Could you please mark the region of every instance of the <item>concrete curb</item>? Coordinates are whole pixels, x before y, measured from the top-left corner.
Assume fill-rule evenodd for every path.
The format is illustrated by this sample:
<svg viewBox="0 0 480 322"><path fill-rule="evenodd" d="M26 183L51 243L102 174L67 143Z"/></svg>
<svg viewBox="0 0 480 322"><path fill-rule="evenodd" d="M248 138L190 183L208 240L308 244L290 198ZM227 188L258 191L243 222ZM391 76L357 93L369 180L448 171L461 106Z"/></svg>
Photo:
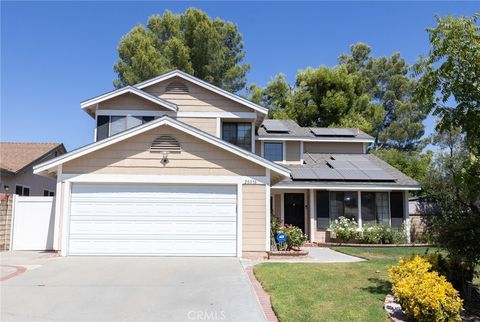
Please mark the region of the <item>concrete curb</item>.
<svg viewBox="0 0 480 322"><path fill-rule="evenodd" d="M256 278L253 272L253 266L245 268L246 271L254 290L262 308L266 318L267 322L279 322L272 308L271 304L270 297L263 289L260 283Z"/></svg>

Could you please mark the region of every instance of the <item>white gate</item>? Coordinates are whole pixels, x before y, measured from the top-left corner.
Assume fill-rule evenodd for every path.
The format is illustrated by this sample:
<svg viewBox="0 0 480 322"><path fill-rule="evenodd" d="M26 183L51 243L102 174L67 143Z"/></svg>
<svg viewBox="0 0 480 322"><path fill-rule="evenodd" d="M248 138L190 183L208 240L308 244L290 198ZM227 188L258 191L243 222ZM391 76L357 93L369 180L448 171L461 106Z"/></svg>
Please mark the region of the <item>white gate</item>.
<svg viewBox="0 0 480 322"><path fill-rule="evenodd" d="M15 196L14 201L14 205L12 217L13 222L11 250L53 250L54 218L54 197Z"/></svg>

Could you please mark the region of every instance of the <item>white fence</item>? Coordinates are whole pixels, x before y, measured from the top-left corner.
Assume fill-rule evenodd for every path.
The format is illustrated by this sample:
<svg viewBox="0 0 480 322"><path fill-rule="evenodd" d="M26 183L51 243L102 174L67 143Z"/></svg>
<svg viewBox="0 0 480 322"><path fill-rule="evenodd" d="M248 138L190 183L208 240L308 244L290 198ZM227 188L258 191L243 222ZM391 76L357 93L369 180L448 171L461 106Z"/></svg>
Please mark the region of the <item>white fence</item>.
<svg viewBox="0 0 480 322"><path fill-rule="evenodd" d="M15 196L12 217L12 236L10 250L53 250L54 218L54 213L55 209L54 197L33 197Z"/></svg>

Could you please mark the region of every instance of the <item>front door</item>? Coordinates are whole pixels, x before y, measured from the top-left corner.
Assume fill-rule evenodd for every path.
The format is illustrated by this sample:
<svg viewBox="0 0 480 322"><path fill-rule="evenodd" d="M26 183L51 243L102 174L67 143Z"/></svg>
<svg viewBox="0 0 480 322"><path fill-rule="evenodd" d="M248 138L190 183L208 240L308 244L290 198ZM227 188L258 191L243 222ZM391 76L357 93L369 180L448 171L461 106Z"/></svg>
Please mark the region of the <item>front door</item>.
<svg viewBox="0 0 480 322"><path fill-rule="evenodd" d="M301 228L305 234L305 202L303 193L284 193L284 220L285 224L289 224Z"/></svg>

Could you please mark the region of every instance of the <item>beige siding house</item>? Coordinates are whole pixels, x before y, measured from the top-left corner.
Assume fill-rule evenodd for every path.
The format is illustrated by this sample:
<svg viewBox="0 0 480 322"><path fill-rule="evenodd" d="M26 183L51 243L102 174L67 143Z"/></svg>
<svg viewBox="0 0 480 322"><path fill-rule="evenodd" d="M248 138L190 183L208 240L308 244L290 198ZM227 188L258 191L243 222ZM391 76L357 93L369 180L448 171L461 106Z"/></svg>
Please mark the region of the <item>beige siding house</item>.
<svg viewBox="0 0 480 322"><path fill-rule="evenodd" d="M58 192L55 207L55 248L65 255L241 256L249 252L265 252L270 250L270 223L272 214L282 223L294 224L302 228L312 242L327 242L329 222L340 216L355 216L359 222L381 222L396 225L408 222L408 213L403 206L410 190L418 189L416 182L367 153L366 148L374 138L356 129L325 129L300 127L293 121L265 120L267 109L180 71L173 71L147 81L98 96L81 103L81 108L96 120L94 143L35 166L35 173L55 179Z"/></svg>

